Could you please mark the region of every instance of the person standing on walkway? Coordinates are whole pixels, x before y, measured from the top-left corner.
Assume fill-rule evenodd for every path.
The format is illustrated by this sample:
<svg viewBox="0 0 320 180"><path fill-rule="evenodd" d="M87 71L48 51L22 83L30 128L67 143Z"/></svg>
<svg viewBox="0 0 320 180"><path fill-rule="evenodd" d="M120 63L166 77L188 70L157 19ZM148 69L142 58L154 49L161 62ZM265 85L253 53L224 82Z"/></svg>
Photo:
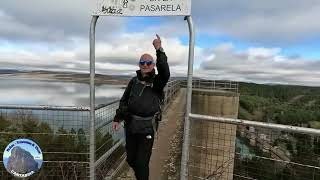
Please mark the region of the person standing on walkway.
<svg viewBox="0 0 320 180"><path fill-rule="evenodd" d="M120 101L119 107L116 111L112 126L113 130L118 130L120 126L120 122L124 121L126 144L127 162L134 171L137 180L149 180L149 163L152 151L152 148L154 140L154 135L158 125L158 116L161 111L160 109L161 101L164 95L163 90L169 80L170 72L167 61L167 57L162 47L161 40L157 34L157 38L153 40L153 45L156 51L157 58L155 63L151 54L143 54L139 61L139 66L140 70L136 71L137 76L133 77L128 84ZM155 64L157 69L158 74L155 73Z"/></svg>

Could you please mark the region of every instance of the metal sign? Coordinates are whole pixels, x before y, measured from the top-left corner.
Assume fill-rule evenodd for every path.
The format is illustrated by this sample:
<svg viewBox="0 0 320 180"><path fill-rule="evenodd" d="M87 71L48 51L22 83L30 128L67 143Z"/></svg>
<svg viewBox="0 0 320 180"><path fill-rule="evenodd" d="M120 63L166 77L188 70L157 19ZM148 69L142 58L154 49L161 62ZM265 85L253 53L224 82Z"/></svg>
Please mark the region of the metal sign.
<svg viewBox="0 0 320 180"><path fill-rule="evenodd" d="M105 16L187 16L191 15L191 0L97 0L97 6L92 15Z"/></svg>

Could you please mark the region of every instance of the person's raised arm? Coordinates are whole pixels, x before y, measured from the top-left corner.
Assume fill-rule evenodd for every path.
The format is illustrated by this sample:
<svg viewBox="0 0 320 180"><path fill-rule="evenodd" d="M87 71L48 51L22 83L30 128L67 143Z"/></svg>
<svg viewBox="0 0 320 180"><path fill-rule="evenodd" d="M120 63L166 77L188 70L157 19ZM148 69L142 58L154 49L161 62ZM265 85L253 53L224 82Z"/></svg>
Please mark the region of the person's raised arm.
<svg viewBox="0 0 320 180"><path fill-rule="evenodd" d="M170 73L169 66L167 61L167 57L162 47L161 39L160 38L158 34L156 34L157 38L153 40L153 45L156 51L157 60L156 65L158 72L158 74L154 83L156 87L160 89L161 90L165 87L170 77Z"/></svg>

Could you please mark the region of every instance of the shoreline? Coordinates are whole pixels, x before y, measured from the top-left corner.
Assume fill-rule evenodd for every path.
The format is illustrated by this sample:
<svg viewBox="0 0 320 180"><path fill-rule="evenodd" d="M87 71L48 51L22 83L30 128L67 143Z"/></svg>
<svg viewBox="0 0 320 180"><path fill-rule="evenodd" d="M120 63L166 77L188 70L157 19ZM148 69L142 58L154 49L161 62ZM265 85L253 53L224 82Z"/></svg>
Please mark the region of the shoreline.
<svg viewBox="0 0 320 180"><path fill-rule="evenodd" d="M0 74L0 78L13 78L30 79L34 80L53 81L70 82L86 84L90 85L90 74L71 73L57 72L44 72L40 71L38 72L30 72L8 73L4 73ZM130 78L129 76L127 77L122 77L112 76L108 75L96 74L95 81L95 86L106 85L104 84L119 85L125 85L129 82Z"/></svg>

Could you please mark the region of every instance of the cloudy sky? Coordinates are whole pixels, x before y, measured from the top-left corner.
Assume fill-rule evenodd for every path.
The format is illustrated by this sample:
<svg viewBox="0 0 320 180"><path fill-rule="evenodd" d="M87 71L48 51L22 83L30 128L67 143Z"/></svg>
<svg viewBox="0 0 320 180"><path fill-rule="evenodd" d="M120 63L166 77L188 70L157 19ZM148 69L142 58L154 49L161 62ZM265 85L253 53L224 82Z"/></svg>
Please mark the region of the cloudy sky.
<svg viewBox="0 0 320 180"><path fill-rule="evenodd" d="M192 13L196 31L196 42L194 72L195 76L210 79L222 79L262 83L298 84L320 86L320 20L320 0L303 1L299 0L267 0L263 1L245 0L192 0ZM31 0L27 1L11 0L0 0L0 62L1 68L37 70L41 69L59 71L68 71L89 72L89 42L88 38L91 16L94 6L94 0ZM122 17L100 17L97 26L96 63L96 72L106 74L133 75L140 55L145 52L154 53L152 42L157 32L162 38L164 48L169 58L172 76L186 76L187 68L188 42L188 29L187 24L182 17L151 17L147 18L139 17L130 18Z"/></svg>

